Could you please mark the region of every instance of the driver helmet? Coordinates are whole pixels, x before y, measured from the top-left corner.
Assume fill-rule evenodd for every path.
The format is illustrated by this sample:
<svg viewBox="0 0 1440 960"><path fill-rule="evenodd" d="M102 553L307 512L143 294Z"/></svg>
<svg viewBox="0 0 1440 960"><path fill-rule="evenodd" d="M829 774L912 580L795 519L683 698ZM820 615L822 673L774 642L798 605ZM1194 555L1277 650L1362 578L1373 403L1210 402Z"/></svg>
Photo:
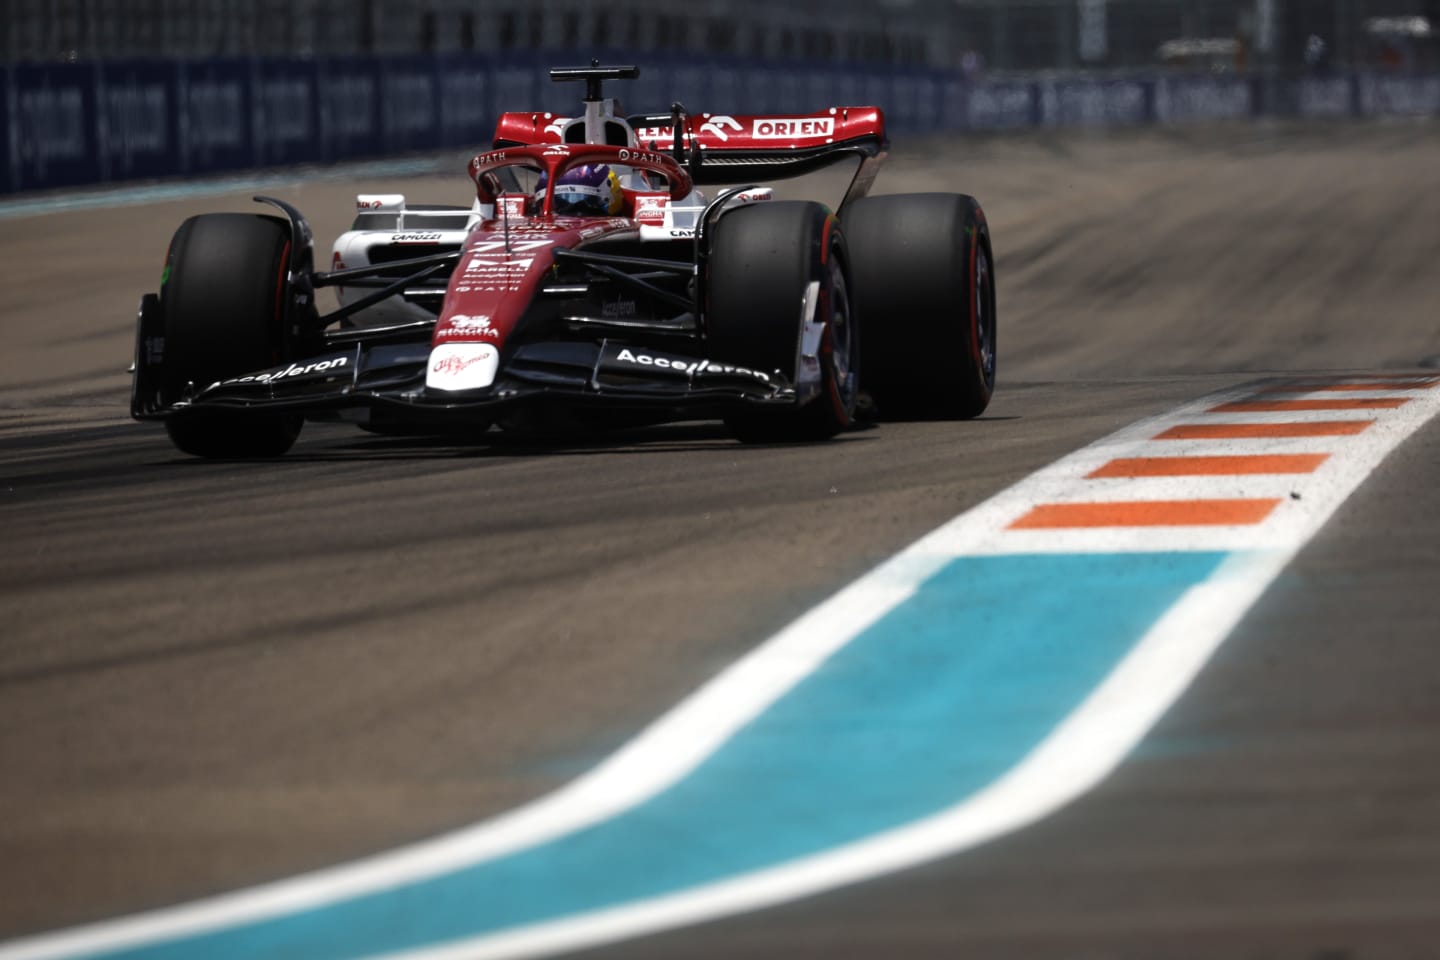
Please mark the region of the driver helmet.
<svg viewBox="0 0 1440 960"><path fill-rule="evenodd" d="M619 214L623 208L624 194L618 177L607 164L586 164L571 169L560 176L555 187L553 214L561 216L603 216ZM546 186L546 177L542 175L536 193L537 206L543 203Z"/></svg>

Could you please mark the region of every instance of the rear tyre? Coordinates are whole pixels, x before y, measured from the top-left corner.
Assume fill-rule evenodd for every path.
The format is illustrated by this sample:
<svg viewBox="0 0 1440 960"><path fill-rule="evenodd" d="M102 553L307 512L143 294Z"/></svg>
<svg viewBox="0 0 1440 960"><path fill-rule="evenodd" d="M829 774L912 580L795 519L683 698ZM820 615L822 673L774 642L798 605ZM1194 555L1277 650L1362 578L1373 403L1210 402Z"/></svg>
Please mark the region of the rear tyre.
<svg viewBox="0 0 1440 960"><path fill-rule="evenodd" d="M798 384L806 362L802 356L806 298L812 284L817 285L813 321L822 325L817 343L811 344L818 362L819 389L802 404L789 410L759 409L733 412L724 419L734 435L743 442L793 442L827 439L852 425L858 393L859 329L852 306L846 243L837 221L823 205L811 202L767 202L724 213L714 228L709 264L706 328L710 355L716 360L767 372L777 370ZM813 385L815 360L808 361Z"/></svg>
<svg viewBox="0 0 1440 960"><path fill-rule="evenodd" d="M866 386L881 416L894 419L973 418L985 411L993 394L996 366L996 302L994 265L987 222L975 198L956 194L917 194L864 198L845 207L844 226L849 243L857 313L866 319Z"/></svg>
<svg viewBox="0 0 1440 960"><path fill-rule="evenodd" d="M289 224L275 217L227 213L199 215L184 222L173 238L159 295L165 335L162 369L164 395L173 403L188 389L199 390L221 380L277 365L286 360L283 331L283 302L290 247ZM209 458L278 457L290 449L297 437L303 420L297 415L250 411L182 410L165 420L171 442L184 453Z"/></svg>

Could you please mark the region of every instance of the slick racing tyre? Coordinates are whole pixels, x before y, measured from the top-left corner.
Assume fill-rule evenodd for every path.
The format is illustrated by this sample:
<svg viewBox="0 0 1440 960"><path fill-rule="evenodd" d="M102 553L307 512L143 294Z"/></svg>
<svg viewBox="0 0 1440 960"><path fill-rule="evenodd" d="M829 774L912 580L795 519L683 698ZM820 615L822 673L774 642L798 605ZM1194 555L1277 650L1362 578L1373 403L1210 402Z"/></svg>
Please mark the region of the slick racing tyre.
<svg viewBox="0 0 1440 960"><path fill-rule="evenodd" d="M845 207L843 223L849 245L856 312L866 320L865 385L882 417L908 419L977 417L987 408L994 388L996 364L996 304L994 263L987 223L976 199L959 194L915 194L864 198Z"/></svg>
<svg viewBox="0 0 1440 960"><path fill-rule="evenodd" d="M860 332L851 301L847 248L837 221L822 204L811 202L767 202L730 211L717 220L710 249L706 333L710 354L714 359L759 370L779 370L801 386L800 405L790 409L758 409L733 412L725 419L735 437L746 442L788 442L826 439L849 427L854 416L859 384ZM810 396L804 395L802 341L807 319L823 325L812 345L819 362L809 361ZM816 285L813 319L806 316L807 294Z"/></svg>
<svg viewBox="0 0 1440 960"><path fill-rule="evenodd" d="M277 218L250 214L224 213L194 216L182 224L171 243L159 299L164 326L163 391L171 403L181 398L187 388L199 390L219 381L284 362L282 308L290 246L289 224ZM166 419L167 432L176 448L191 455L212 458L276 457L286 453L296 440L302 423L300 416L270 412L182 410Z"/></svg>

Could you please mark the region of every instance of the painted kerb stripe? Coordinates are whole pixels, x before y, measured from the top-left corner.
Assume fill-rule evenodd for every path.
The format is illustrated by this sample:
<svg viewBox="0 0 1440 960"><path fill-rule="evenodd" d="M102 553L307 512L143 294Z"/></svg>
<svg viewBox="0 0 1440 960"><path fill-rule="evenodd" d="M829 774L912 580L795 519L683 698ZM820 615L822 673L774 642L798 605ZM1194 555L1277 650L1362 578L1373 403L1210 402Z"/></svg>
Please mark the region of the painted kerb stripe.
<svg viewBox="0 0 1440 960"><path fill-rule="evenodd" d="M1363 399L1272 400L1254 400L1226 402L1213 408L1214 412L1269 412L1396 409L1409 402L1407 398L1369 398Z"/></svg>
<svg viewBox="0 0 1440 960"><path fill-rule="evenodd" d="M1263 389L1260 393L1330 392L1364 392L1369 391L1428 390L1436 387L1436 381L1407 383L1379 381L1367 382L1339 383L1301 383L1274 386Z"/></svg>
<svg viewBox="0 0 1440 960"><path fill-rule="evenodd" d="M1266 518L1281 501L1277 499L1198 499L1181 500L1096 502L1040 504L1009 525L1011 529L1170 526L1255 524Z"/></svg>
<svg viewBox="0 0 1440 960"><path fill-rule="evenodd" d="M1363 432L1375 421L1365 420L1351 421L1325 421L1305 423L1229 423L1207 424L1200 423L1182 424L1169 428L1156 435L1156 440L1199 440L1305 438L1354 435Z"/></svg>
<svg viewBox="0 0 1440 960"><path fill-rule="evenodd" d="M1228 476L1266 474L1292 474L1311 473L1328 458L1329 454L1246 454L1223 456L1179 456L1118 458L1094 470L1087 476L1094 478L1165 476Z"/></svg>

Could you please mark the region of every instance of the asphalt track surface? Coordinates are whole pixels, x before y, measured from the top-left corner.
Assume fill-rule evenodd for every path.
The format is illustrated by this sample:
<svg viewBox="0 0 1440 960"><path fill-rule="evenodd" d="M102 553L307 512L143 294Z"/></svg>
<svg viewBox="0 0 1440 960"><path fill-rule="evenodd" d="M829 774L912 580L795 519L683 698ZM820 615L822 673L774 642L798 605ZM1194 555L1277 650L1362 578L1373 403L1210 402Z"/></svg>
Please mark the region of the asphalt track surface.
<svg viewBox="0 0 1440 960"><path fill-rule="evenodd" d="M961 189L981 197L994 227L1001 301L1001 386L986 418L968 423L889 423L813 447L742 448L709 424L660 427L580 446L408 443L312 424L291 456L277 463L201 463L176 456L159 430L128 421L125 407L135 299L155 287L168 235L185 215L248 206L242 195L4 221L0 440L0 939L168 904L353 858L481 819L553 790L589 767L756 642L920 535L1037 469L1110 431L1213 391L1277 373L1429 371L1440 359L1440 127L1400 123L1044 135L919 144L896 150L879 190ZM1393 454L1286 570L1135 754L1099 788L1046 821L955 858L782 907L627 942L594 955L641 957L1421 958L1440 947L1440 428L1433 422ZM396 182L308 183L276 191L310 213L323 255L361 189L464 202L458 175Z"/></svg>

